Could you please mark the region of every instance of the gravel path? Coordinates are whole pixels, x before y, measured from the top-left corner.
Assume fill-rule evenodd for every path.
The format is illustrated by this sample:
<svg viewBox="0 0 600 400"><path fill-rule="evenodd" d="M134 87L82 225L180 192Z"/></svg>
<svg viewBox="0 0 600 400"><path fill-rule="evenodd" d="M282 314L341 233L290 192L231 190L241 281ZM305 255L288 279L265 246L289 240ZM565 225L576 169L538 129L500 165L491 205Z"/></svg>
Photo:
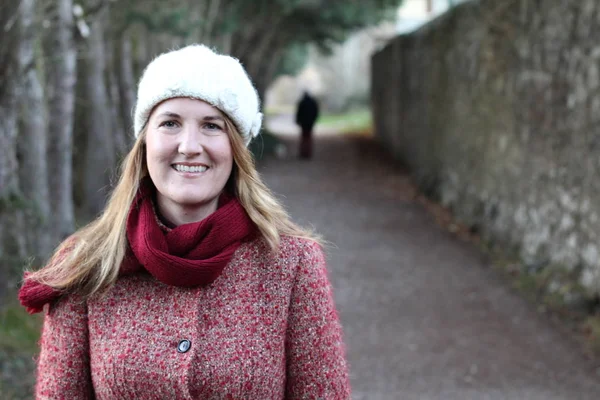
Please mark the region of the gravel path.
<svg viewBox="0 0 600 400"><path fill-rule="evenodd" d="M289 150L285 159L267 159L260 169L268 184L283 200L294 219L303 224L311 224L333 244L327 250L332 283L345 334L355 400L410 399L537 399L541 400L564 399L600 399L600 368L585 358L581 346L512 290L488 265L476 249L441 229L430 214L414 199L414 190L405 174L367 138L322 136L317 140L314 160L306 161L296 160L296 142L289 129L282 137Z"/></svg>

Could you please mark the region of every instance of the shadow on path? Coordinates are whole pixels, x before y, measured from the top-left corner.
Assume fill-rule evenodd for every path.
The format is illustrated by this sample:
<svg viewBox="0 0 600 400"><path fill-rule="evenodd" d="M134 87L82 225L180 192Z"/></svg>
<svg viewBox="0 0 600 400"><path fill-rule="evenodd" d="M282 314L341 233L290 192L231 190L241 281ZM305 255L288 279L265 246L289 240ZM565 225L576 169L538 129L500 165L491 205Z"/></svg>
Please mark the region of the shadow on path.
<svg viewBox="0 0 600 400"><path fill-rule="evenodd" d="M295 220L305 225L311 224L334 245L327 248L331 278L345 334L355 400L402 399L540 399L600 399L600 370L585 359L581 347L546 318L535 311L535 307L511 291L474 248L442 230L418 202L408 176L399 168L369 139L355 137L317 136L314 159L308 162L295 159L297 145L294 137L288 134L281 137L289 149L287 160L267 159L261 167L261 172L269 186L281 197Z"/></svg>

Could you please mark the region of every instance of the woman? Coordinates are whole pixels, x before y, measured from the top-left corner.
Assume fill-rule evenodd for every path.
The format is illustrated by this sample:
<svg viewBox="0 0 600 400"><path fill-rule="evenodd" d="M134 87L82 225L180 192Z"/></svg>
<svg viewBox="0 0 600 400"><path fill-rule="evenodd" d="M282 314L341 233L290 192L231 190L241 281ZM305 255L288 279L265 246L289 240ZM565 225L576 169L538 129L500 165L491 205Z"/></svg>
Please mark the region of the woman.
<svg viewBox="0 0 600 400"><path fill-rule="evenodd" d="M37 398L58 399L348 399L350 394L342 335L320 246L310 233L296 226L259 178L247 145L259 132L262 120L257 93L240 63L198 44L163 54L151 62L140 79L135 115L135 144L123 164L122 174L102 215L63 243L45 268L27 275L20 293L20 301L31 312L45 311L36 389Z"/></svg>

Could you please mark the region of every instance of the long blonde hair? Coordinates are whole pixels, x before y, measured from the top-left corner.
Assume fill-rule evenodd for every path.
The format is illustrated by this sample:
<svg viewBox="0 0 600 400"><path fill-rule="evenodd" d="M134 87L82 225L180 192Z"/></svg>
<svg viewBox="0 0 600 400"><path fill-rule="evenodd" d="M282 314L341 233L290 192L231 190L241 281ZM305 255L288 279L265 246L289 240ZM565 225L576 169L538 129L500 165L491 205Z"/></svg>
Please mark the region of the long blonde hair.
<svg viewBox="0 0 600 400"><path fill-rule="evenodd" d="M145 129L139 136L121 165L120 176L103 212L98 218L76 232L58 246L47 265L40 270L30 273L29 278L62 291L76 291L85 297L107 289L117 281L120 266L126 254L127 247L126 224L129 211L137 193L142 179L148 175L145 140ZM232 173L227 185L240 202L268 245L272 252L278 251L281 235L300 237L320 241L319 237L311 231L302 228L293 223L281 204L262 181L256 168L252 154L245 145L234 124L226 117L227 132L231 143L234 163Z"/></svg>

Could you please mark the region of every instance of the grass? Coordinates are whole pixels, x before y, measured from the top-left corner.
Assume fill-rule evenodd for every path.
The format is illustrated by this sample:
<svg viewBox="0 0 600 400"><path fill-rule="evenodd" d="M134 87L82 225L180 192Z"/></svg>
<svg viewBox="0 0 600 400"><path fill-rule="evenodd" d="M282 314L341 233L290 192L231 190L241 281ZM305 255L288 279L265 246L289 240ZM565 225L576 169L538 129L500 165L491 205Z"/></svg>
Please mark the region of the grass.
<svg viewBox="0 0 600 400"><path fill-rule="evenodd" d="M38 342L41 331L42 319L41 315L30 316L16 301L16 295L6 297L11 300L0 309L0 391L3 400L17 400L33 398L33 392L35 364L34 358L38 350Z"/></svg>
<svg viewBox="0 0 600 400"><path fill-rule="evenodd" d="M294 104L290 104L288 105L270 105L269 108L265 108L264 112L266 116L282 114L294 114L296 111L296 105Z"/></svg>
<svg viewBox="0 0 600 400"><path fill-rule="evenodd" d="M317 125L321 128L336 130L342 133L356 133L371 132L373 124L371 111L367 108L359 108L340 113L329 113L325 112L320 115L317 121ZM264 110L266 115L288 114L295 115L295 106L271 106L268 110Z"/></svg>
<svg viewBox="0 0 600 400"><path fill-rule="evenodd" d="M0 349L8 351L25 351L34 353L37 349L37 344L41 330L42 319L40 315L33 316L28 314L23 307L16 303L9 303L0 310Z"/></svg>
<svg viewBox="0 0 600 400"><path fill-rule="evenodd" d="M320 117L317 122L318 126L324 128L337 130L341 132L353 133L354 132L363 132L371 130L373 124L371 112L369 109L356 109L344 113L336 114L325 114Z"/></svg>

